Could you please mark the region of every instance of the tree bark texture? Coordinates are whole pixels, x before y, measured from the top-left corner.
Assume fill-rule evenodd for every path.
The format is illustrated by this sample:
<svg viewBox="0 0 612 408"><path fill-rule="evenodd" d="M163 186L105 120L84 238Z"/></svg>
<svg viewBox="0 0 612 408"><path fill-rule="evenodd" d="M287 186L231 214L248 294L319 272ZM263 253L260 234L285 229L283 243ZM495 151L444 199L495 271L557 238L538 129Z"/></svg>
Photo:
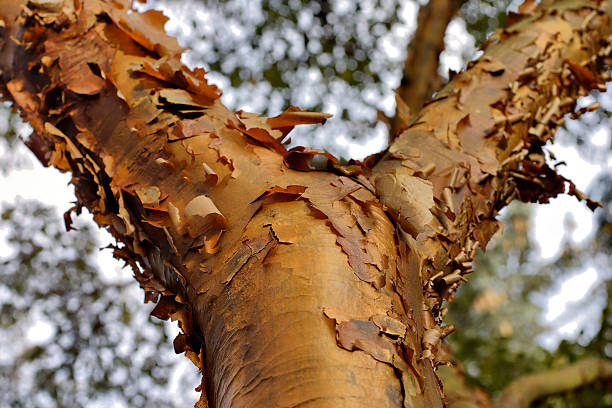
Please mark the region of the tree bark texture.
<svg viewBox="0 0 612 408"><path fill-rule="evenodd" d="M0 72L3 97L12 100L35 130L27 143L43 163L71 173L80 206L86 206L100 225L110 230L119 242L114 254L131 265L148 299L158 302L153 315L178 320L183 332L174 340L175 349L188 355L203 372L201 407L442 407L442 392L434 372L441 339L452 329L442 326L442 300L449 299L470 268L475 249L484 246L498 227L496 212L513 198L543 202L570 186L570 192L584 199L574 186L547 166L541 148L580 95L603 86L597 74L611 53L610 2L581 0L559 1L537 8L528 2L515 24L491 37L484 56L440 91L382 156L343 166L326 152L302 148L286 149L283 139L296 124L324 122L326 115L291 108L273 119L229 110L221 103L219 89L206 83L203 69L190 70L180 64L181 46L162 31L166 19L158 11L131 12L128 0L34 0L0 2Z"/></svg>

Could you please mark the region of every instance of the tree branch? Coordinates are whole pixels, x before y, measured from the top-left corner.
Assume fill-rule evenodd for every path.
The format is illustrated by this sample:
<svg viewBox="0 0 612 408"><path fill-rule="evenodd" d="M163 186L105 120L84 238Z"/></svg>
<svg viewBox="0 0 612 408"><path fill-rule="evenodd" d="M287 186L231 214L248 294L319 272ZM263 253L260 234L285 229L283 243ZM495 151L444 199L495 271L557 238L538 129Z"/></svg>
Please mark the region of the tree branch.
<svg viewBox="0 0 612 408"><path fill-rule="evenodd" d="M499 227L497 211L515 198L525 201L546 202L569 187L569 193L586 200L573 184L548 167L542 148L563 121L563 116L574 108L576 99L593 89L604 89L604 83L598 76L611 52L611 2L546 2L537 10L521 16L521 20L491 37L483 57L452 81L408 124L408 128L390 146L386 154L373 168L373 177L379 197L407 234L414 253L420 254L416 263L428 291L432 321L438 319L437 311L443 298L450 300L464 274L471 272L471 260L477 247L483 248ZM587 203L592 209L598 205L587 199Z"/></svg>
<svg viewBox="0 0 612 408"><path fill-rule="evenodd" d="M594 358L579 361L575 363L565 367L522 377L509 384L503 391L495 404L497 408L528 408L536 400L547 396L564 392L570 391L597 381L612 378L612 361Z"/></svg>
<svg viewBox="0 0 612 408"><path fill-rule="evenodd" d="M391 142L405 128L411 114L416 114L421 108L425 102L440 85L441 79L438 74L439 56L444 48L444 37L448 24L458 11L464 1L460 0L430 0L426 6L420 8L417 21L417 27L413 37L409 44L407 56L404 63L403 75L399 86L396 90L396 111L394 117L389 119Z"/></svg>

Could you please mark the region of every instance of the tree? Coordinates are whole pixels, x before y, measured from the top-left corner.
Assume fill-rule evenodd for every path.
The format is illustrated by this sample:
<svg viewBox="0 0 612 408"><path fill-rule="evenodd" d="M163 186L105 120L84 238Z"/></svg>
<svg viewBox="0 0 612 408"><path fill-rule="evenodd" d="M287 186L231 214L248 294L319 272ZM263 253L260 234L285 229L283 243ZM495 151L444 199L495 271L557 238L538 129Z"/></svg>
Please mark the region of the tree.
<svg viewBox="0 0 612 408"><path fill-rule="evenodd" d="M207 84L202 70L191 71L179 64L180 46L163 33L164 18L157 12L128 13L129 2L39 0L2 4L2 95L13 100L35 130L28 144L42 162L72 173L80 205L88 207L99 224L108 228L121 243L114 254L130 263L149 300L158 300L155 316L178 319L184 332L175 340L175 349L183 351L204 371L201 405L226 406L301 405L440 406L442 396L432 367L441 361L440 339L452 329L441 326L442 301L451 299L458 284L469 271L476 247L484 247L497 228L496 212L514 198L543 202L565 190L597 206L546 164L542 147L581 94L604 85L598 74L610 53L610 5L605 2L565 1L538 7L527 1L515 24L488 39L484 56L440 91L417 116L403 116L406 128L386 151L363 162L340 163L326 152L302 148L286 149L283 140L295 124L324 122L326 116L291 108L273 119L227 109L219 102L219 90Z"/></svg>

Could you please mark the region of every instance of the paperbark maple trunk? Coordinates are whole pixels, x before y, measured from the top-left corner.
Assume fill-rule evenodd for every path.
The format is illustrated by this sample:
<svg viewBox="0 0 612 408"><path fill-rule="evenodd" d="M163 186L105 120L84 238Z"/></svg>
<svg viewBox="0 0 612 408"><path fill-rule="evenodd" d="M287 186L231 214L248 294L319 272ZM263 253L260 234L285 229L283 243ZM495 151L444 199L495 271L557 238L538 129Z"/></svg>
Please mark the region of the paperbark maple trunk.
<svg viewBox="0 0 612 408"><path fill-rule="evenodd" d="M175 341L175 350L186 353L204 372L202 406L227 407L358 407L441 407L441 391L433 370L440 340L450 329L441 326L441 300L449 299L464 274L471 271L471 258L478 244L483 247L497 228L496 211L513 197L542 202L562 191L567 182L544 164L541 147L584 89L601 87L601 80L584 65L599 69L610 52L610 3L567 0L537 11L528 4L519 23L493 37L483 58L442 90L380 158L341 167L329 153L301 148L287 150L282 140L295 124L324 122L326 116L293 108L274 118L231 112L221 104L218 90L207 83L202 70L191 71L180 64L181 47L163 32L164 17L159 12L131 13L128 0L31 0L0 3L0 71L3 97L12 100L35 130L27 144L43 163L72 173L80 206L87 206L98 224L109 229L120 243L114 254L130 263L148 299L159 301L153 315L178 320L183 331ZM311 160L317 155L328 158L327 166L317 168Z"/></svg>

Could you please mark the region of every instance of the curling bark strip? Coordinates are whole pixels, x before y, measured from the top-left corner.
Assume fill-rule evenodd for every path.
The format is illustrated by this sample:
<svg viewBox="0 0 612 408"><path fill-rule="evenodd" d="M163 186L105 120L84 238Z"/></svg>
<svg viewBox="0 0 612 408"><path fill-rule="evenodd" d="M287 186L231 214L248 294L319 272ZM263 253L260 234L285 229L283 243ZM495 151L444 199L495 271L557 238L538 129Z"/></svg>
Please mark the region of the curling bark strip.
<svg viewBox="0 0 612 408"><path fill-rule="evenodd" d="M526 14L508 17L518 21L507 28L498 30L487 42L483 56L439 92L391 145L373 169L372 177L381 201L389 210L406 233L406 241L418 259L418 270L425 287L425 320L430 322L426 330L437 330L441 321L440 306L443 299L451 300L456 287L472 269L471 261L477 247L483 248L501 224L495 220L498 210L514 199L531 202L547 203L550 198L566 191L582 200L592 209L598 205L579 192L572 182L559 175L547 165L542 146L552 138L557 127L563 123L565 114L574 110L576 99L593 89L602 90L606 87L597 73L610 61L611 45L610 3L568 0L551 4L538 10L531 1L519 8Z"/></svg>
<svg viewBox="0 0 612 408"><path fill-rule="evenodd" d="M441 391L433 370L440 339L451 330L440 323L440 299L449 298L467 270L477 242L483 247L497 227L495 212L511 198L543 201L561 191L565 181L543 164L541 148L562 113L570 109L584 88L599 87L601 82L585 65L597 68L610 52L610 8L607 2L561 1L541 11L534 11L510 29L496 34L482 59L441 91L395 142L373 169L357 161L343 167L327 152L298 148L287 150L283 141L294 125L323 122L327 116L291 108L273 119L227 109L219 100L220 90L207 83L203 70L191 71L180 64L181 46L162 30L166 20L160 12L133 13L127 0L33 0L0 3L0 72L3 97L12 100L35 130L27 143L42 163L70 172L80 206L87 206L100 226L107 227L119 243L114 254L131 265L147 299L158 302L153 315L178 320L183 332L174 341L176 352L185 352L203 372L201 406L228 407L295 406L441 407ZM315 155L328 158L327 168L313 165Z"/></svg>

